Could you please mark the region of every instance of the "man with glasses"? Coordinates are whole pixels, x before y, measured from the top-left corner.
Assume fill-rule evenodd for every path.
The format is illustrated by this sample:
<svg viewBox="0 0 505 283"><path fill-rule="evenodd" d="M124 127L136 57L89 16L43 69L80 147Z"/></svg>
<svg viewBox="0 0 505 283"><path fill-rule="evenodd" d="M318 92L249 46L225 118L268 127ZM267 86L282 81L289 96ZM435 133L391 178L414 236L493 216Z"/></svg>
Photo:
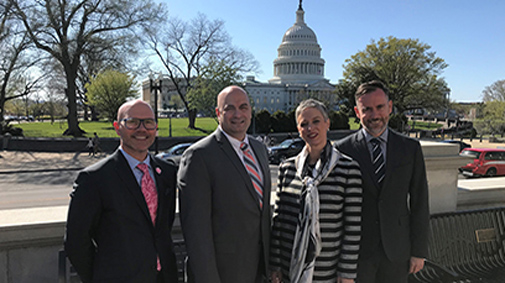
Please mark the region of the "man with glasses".
<svg viewBox="0 0 505 283"><path fill-rule="evenodd" d="M177 270L171 235L172 224L174 219L176 170L175 165L154 157L147 152L156 137L157 123L151 108L148 104L140 100L125 102L119 109L117 119L113 125L120 138L120 148L108 158L89 167L80 172L74 184L68 216L65 243L65 248L67 255L83 282L177 282Z"/></svg>

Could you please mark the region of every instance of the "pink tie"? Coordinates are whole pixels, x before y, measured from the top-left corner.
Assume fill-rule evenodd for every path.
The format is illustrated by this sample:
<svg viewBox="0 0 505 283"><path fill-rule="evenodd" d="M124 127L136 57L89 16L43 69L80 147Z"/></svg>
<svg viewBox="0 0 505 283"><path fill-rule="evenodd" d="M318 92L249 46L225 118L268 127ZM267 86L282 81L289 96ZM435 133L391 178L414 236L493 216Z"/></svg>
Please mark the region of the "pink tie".
<svg viewBox="0 0 505 283"><path fill-rule="evenodd" d="M148 207L153 225L155 224L158 203L157 198L157 194L156 187L154 181L151 176L148 169L148 165L144 163L141 163L136 166L144 173L141 179L141 189Z"/></svg>
<svg viewBox="0 0 505 283"><path fill-rule="evenodd" d="M156 187L154 181L151 176L148 169L148 165L144 163L141 163L136 166L144 173L141 179L141 189L143 194L150 213L151 219L154 226L156 219L158 202L157 197L157 192ZM159 256L157 256L157 270L160 271L161 267Z"/></svg>
<svg viewBox="0 0 505 283"><path fill-rule="evenodd" d="M243 142L240 147L244 154L244 160L245 166L248 172L252 182L253 186L254 187L259 199L259 204L261 209L263 206L263 181L259 174L257 163L247 143Z"/></svg>

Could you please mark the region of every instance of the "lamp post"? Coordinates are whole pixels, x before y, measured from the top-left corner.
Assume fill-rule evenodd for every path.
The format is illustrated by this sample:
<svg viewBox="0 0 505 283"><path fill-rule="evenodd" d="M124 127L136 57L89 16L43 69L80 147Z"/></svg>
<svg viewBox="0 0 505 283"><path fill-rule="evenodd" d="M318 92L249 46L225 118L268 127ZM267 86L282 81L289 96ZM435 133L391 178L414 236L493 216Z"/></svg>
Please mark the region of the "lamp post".
<svg viewBox="0 0 505 283"><path fill-rule="evenodd" d="M160 72L156 83L156 78L155 78L153 73L149 73L150 87L150 93L152 94L154 90L154 112L156 123L158 123L158 91L159 91L161 95L162 91L162 73ZM158 129L156 134L155 141L155 154L158 154Z"/></svg>
<svg viewBox="0 0 505 283"><path fill-rule="evenodd" d="M169 137L172 137L172 119L171 119L173 114L171 110L168 116L169 118ZM173 105L169 105L169 109L171 109L175 107L176 107L175 104Z"/></svg>

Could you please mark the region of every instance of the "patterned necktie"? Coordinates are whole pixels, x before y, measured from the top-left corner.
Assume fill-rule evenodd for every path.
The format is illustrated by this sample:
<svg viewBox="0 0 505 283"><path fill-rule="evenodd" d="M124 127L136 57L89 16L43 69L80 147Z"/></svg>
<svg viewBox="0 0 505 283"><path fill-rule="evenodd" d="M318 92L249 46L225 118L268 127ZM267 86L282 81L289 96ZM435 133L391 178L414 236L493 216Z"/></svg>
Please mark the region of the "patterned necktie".
<svg viewBox="0 0 505 283"><path fill-rule="evenodd" d="M158 203L157 198L157 194L156 187L154 181L151 176L148 169L148 165L144 163L141 163L136 166L144 173L141 179L141 189L148 207L153 225L155 224Z"/></svg>
<svg viewBox="0 0 505 283"><path fill-rule="evenodd" d="M373 156L372 157L375 175L376 175L379 186L381 186L385 176L385 163L383 154L380 141L376 138L372 138L374 139L371 139L372 147L372 152Z"/></svg>
<svg viewBox="0 0 505 283"><path fill-rule="evenodd" d="M244 154L244 160L245 166L247 170L259 199L260 208L264 207L263 206L263 181L259 173L257 163L247 143L243 142L240 147Z"/></svg>
<svg viewBox="0 0 505 283"><path fill-rule="evenodd" d="M148 165L144 163L141 163L136 166L144 173L141 179L141 189L148 207L151 218L153 225L155 224L157 213L158 200L156 187L154 181L151 176L148 169ZM160 271L161 267L159 256L157 256L157 270Z"/></svg>

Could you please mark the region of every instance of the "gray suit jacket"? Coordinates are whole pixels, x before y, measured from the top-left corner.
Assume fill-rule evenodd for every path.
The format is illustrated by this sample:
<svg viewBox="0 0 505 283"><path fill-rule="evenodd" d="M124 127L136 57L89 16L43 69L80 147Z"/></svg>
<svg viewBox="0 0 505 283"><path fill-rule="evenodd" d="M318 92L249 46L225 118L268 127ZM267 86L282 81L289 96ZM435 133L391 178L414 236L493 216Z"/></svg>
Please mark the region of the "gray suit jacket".
<svg viewBox="0 0 505 283"><path fill-rule="evenodd" d="M361 130L335 143L335 147L344 153L349 155L359 162L362 171L363 185L362 230L362 237L360 249L360 259L369 257L382 245L388 258L392 261L406 260L412 256L424 258L427 256L427 242L429 218L429 211L428 188L424 160L421 147L418 141L389 130L386 163L386 175L381 189L376 181L370 155L364 135Z"/></svg>
<svg viewBox="0 0 505 283"><path fill-rule="evenodd" d="M271 179L266 148L263 144L250 137L249 141L260 165L264 178L263 210L259 208L259 200L246 169L224 134L219 129L187 149L183 155L178 173L178 181L181 223L189 257L188 266L190 281L208 283L256 282L258 273L267 275L266 265L268 254L271 212L270 203Z"/></svg>

